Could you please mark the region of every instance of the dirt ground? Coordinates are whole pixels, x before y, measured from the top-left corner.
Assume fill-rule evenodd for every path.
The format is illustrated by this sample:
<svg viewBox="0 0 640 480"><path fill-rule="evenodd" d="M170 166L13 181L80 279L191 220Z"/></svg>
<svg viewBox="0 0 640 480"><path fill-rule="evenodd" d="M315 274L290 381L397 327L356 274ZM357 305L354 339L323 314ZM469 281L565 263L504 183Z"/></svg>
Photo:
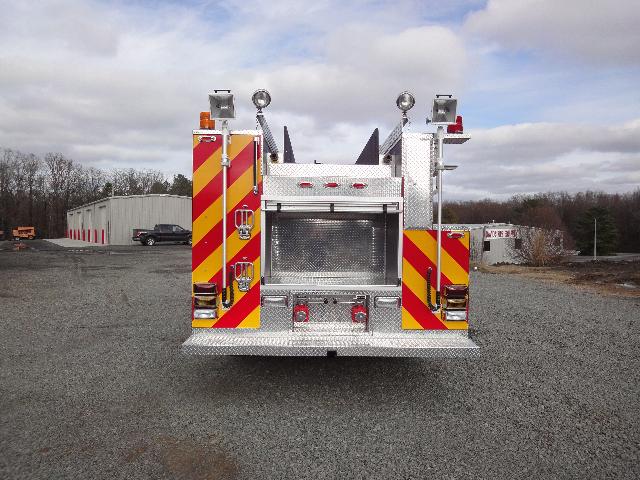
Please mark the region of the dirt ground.
<svg viewBox="0 0 640 480"><path fill-rule="evenodd" d="M626 261L611 261L565 262L558 265L546 267L532 267L516 265L481 266L480 270L487 273L501 273L521 275L531 278L537 278L575 285L588 290L617 296L640 297L640 260L635 259Z"/></svg>

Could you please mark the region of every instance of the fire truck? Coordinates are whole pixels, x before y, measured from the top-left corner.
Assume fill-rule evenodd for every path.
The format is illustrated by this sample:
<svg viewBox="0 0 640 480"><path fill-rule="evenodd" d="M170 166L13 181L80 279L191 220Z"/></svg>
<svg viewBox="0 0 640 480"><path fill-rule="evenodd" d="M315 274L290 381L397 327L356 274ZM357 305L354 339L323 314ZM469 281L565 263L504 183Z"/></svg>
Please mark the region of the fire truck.
<svg viewBox="0 0 640 480"><path fill-rule="evenodd" d="M181 347L184 354L217 355L456 357L479 355L478 347L469 337L469 230L442 224L443 173L457 167L444 163L444 146L467 142L460 115L456 115L458 101L450 95L436 95L428 122L436 132L422 132L409 121L408 112L416 102L411 92L402 92L395 102L401 113L399 122L382 142L376 128L358 158L350 164L303 163L296 160L288 130L284 126L284 146L280 149L270 129L264 111L272 101L268 90L260 89L251 98L257 110L255 130L233 130L236 108L233 94L228 90L215 90L209 97L209 111L200 113L200 128L193 131L193 198L191 320L192 333Z"/></svg>

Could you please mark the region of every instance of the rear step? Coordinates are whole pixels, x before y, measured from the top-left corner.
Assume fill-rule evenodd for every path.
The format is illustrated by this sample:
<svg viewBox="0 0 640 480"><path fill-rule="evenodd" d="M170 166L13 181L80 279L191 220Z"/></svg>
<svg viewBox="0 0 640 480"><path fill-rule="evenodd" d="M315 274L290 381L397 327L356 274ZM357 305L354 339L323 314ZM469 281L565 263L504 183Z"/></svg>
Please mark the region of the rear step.
<svg viewBox="0 0 640 480"><path fill-rule="evenodd" d="M294 332L261 333L255 332L246 332L212 333L208 331L191 335L182 345L182 353L193 355L261 355L284 356L364 356L449 358L479 356L479 348L466 334L430 332L391 334L323 335Z"/></svg>

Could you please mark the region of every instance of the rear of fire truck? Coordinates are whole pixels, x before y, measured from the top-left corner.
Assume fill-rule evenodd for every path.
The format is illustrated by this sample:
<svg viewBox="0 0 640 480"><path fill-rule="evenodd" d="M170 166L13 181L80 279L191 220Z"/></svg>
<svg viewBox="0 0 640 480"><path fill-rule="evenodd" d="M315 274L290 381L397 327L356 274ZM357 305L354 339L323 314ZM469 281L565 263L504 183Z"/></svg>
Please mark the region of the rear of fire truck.
<svg viewBox="0 0 640 480"><path fill-rule="evenodd" d="M191 336L181 346L185 354L228 355L334 355L432 357L476 356L479 350L469 337L469 231L441 223L443 173L456 167L443 164L444 145L464 143L469 137L462 132L462 118L456 115L457 99L440 95L434 100L431 122L437 129L432 133L414 131L406 113L416 101L408 91L397 98L402 119L380 145L377 128L359 156L352 164L297 163L286 126L283 150L278 148L263 112L272 99L266 90L257 90L252 99L257 109L256 130L232 130L235 113L234 96L229 90L217 90L209 96L210 111L201 113L200 128L193 131L193 216ZM434 197L438 197L436 223L433 218Z"/></svg>

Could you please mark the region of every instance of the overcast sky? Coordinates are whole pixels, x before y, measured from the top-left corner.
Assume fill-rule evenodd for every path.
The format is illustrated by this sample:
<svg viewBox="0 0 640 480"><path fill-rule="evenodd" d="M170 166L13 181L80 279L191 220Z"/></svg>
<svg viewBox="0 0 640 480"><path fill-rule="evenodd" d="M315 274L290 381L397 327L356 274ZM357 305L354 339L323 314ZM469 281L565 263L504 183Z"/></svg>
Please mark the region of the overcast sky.
<svg viewBox="0 0 640 480"><path fill-rule="evenodd" d="M255 121L250 96L257 87L270 89L274 101L266 112L280 145L283 125L288 124L297 161L353 163L374 128L380 126L382 138L400 118L394 100L401 90L412 90L418 102L410 114L413 126L420 131L435 93L455 93L471 142L446 149L447 162L461 166L445 178L448 198L504 198L520 192L597 190L622 193L640 186L640 1L572 0L421 1L243 0L171 2L158 0L113 2L68 0L28 2L0 0L0 146L36 153L58 150L82 164L104 168L121 167L148 168L191 175L191 130L197 126L200 111L208 108L207 93L215 88L232 88L236 95L237 118L233 128L251 128Z"/></svg>

